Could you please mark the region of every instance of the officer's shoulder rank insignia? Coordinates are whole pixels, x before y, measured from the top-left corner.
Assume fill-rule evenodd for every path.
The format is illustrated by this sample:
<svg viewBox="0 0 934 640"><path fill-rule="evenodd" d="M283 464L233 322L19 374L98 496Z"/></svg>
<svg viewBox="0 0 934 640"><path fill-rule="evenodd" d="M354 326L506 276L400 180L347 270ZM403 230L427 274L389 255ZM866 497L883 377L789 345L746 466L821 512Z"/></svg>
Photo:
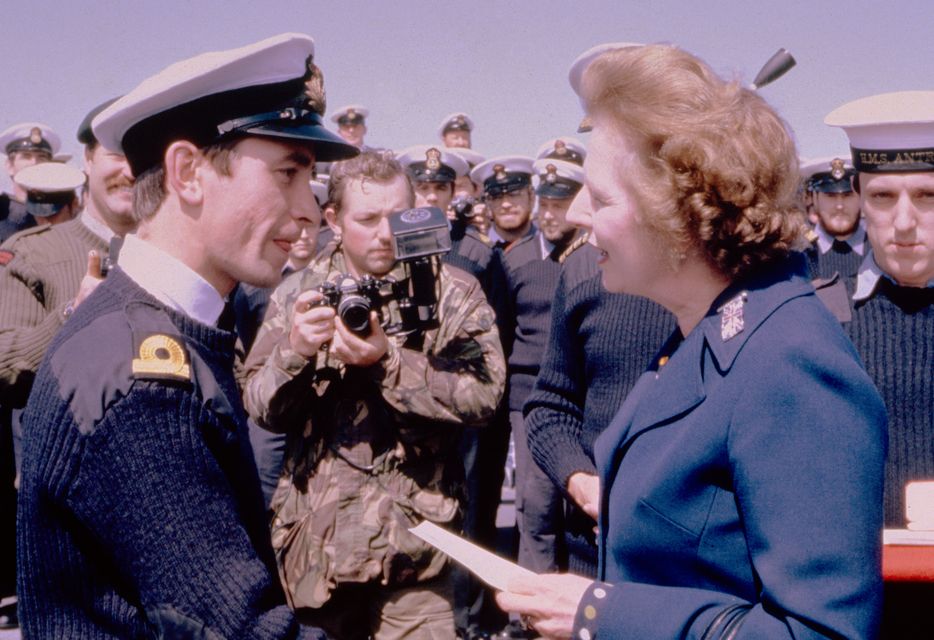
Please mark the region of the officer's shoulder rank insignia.
<svg viewBox="0 0 934 640"><path fill-rule="evenodd" d="M736 336L744 330L744 307L747 297L746 291L740 293L720 307L721 331L721 338L724 342Z"/></svg>
<svg viewBox="0 0 934 640"><path fill-rule="evenodd" d="M138 357L132 360L132 373L135 378L146 379L191 380L191 375L187 353L183 344L179 339L163 334L153 334L144 338L138 345Z"/></svg>
<svg viewBox="0 0 934 640"><path fill-rule="evenodd" d="M563 264L571 254L589 242L589 233L583 231L576 239L572 241L564 251L559 255L558 260L559 264Z"/></svg>

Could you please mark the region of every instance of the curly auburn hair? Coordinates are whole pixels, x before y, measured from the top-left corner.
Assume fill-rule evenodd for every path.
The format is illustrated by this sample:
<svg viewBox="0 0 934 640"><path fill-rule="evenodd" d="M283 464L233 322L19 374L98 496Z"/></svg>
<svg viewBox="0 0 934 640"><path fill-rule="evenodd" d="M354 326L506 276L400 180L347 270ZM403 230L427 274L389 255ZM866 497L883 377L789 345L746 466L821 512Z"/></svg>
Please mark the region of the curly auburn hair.
<svg viewBox="0 0 934 640"><path fill-rule="evenodd" d="M606 52L594 61L584 75L581 92L588 114L598 126L607 126L624 136L639 151L625 178L635 189L643 208L641 220L662 238L677 258L696 248L713 267L731 280L802 247L806 223L796 196L799 182L797 153L791 136L783 120L753 91L718 77L703 61L671 45L648 45Z"/></svg>

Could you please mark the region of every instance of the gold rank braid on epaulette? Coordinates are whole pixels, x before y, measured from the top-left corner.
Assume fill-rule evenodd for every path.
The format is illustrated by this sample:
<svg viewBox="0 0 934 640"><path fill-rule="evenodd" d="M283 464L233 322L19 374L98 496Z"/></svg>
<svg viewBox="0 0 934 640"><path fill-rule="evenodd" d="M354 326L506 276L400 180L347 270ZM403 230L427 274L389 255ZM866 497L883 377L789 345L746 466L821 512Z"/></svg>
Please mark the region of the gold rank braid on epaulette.
<svg viewBox="0 0 934 640"><path fill-rule="evenodd" d="M323 74L321 70L314 63L312 54L306 59L307 71L305 84L306 88L305 93L306 94L309 108L320 116L324 115L326 108L326 95Z"/></svg>
<svg viewBox="0 0 934 640"><path fill-rule="evenodd" d="M558 260L559 264L563 264L569 255L589 242L589 232L584 231L559 255Z"/></svg>

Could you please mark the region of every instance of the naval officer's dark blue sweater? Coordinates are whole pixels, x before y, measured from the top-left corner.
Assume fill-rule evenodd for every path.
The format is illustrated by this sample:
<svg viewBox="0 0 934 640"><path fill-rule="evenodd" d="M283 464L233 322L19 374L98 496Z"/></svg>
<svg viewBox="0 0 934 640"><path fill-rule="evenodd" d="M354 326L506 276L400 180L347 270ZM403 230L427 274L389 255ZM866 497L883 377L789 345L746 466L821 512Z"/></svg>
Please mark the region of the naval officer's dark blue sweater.
<svg viewBox="0 0 934 640"><path fill-rule="evenodd" d="M300 628L286 605L277 579L256 473L247 438L244 415L232 373L234 334L202 324L164 307L117 268L81 306L52 342L37 376L24 418L23 464L18 517L19 605L24 638L137 638L144 637L257 638L320 637L318 629ZM142 357L140 342L151 336L165 336L184 351L190 376L133 374L133 361ZM170 350L154 353L164 359Z"/></svg>

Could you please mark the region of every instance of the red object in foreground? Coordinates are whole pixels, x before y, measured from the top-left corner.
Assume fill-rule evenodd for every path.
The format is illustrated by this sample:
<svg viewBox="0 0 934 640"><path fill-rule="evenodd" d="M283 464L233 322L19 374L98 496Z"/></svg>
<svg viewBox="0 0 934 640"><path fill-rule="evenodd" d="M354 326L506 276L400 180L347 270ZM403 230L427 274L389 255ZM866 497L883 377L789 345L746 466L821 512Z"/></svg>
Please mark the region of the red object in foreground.
<svg viewBox="0 0 934 640"><path fill-rule="evenodd" d="M896 582L934 582L934 546L902 545L890 545L883 545L882 560L882 573L885 581Z"/></svg>

